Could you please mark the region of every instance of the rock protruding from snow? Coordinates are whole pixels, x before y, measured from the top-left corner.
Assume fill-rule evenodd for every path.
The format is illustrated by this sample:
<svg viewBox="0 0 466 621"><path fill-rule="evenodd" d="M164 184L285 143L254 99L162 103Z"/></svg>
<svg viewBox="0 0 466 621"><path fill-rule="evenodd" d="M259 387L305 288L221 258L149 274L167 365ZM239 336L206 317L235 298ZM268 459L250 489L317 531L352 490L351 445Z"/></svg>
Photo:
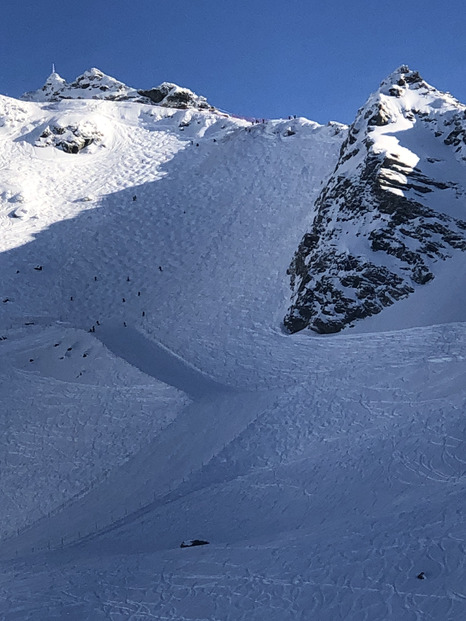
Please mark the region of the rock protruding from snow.
<svg viewBox="0 0 466 621"><path fill-rule="evenodd" d="M186 109L186 108L213 109L208 103L205 97L199 96L188 89L180 87L173 83L165 82L160 85L147 90L139 90L138 92L141 96L146 97L153 103L162 106L166 107Z"/></svg>
<svg viewBox="0 0 466 621"><path fill-rule="evenodd" d="M196 547L199 546L208 545L209 543L208 541L199 539L194 539L192 540L187 540L183 541L180 545L180 548Z"/></svg>
<svg viewBox="0 0 466 621"><path fill-rule="evenodd" d="M73 82L68 83L55 72L50 75L41 89L25 93L21 99L34 102L57 101L65 99L101 99L115 101L135 101L139 103L154 104L165 107L185 109L190 108L215 110L207 101L205 97L199 96L188 89L179 87L175 84L165 82L158 86L147 90L132 88L97 69L92 68L76 78Z"/></svg>
<svg viewBox="0 0 466 621"><path fill-rule="evenodd" d="M89 123L84 123L79 126L74 126L48 125L43 131L40 136L35 142L35 146L42 147L53 146L67 153L77 154L82 150L92 144L99 144L102 139L102 133Z"/></svg>
<svg viewBox="0 0 466 621"><path fill-rule="evenodd" d="M315 216L311 229L303 238L289 269L292 291L292 304L284 321L287 331L296 332L308 327L319 333L336 333L355 321L375 314L414 291L416 287L427 283L435 277L435 262L451 257L456 250L466 251L466 225L464 207L466 196L466 108L452 97L428 85L418 74L403 65L388 77L360 110L342 146L337 167L315 203Z"/></svg>

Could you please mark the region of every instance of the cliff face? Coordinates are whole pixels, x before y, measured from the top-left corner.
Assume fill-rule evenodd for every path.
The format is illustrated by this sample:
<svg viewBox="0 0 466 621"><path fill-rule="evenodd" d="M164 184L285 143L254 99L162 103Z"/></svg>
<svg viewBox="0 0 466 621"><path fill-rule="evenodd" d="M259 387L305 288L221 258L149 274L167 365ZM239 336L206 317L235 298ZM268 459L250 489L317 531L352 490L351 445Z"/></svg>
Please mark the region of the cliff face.
<svg viewBox="0 0 466 621"><path fill-rule="evenodd" d="M403 66L388 77L360 110L342 147L335 171L323 189L315 204L315 217L310 230L303 238L288 270L291 279L292 303L284 321L287 330L292 333L308 328L320 333L337 332L356 321L377 313L435 278L438 260L447 260L453 253L466 250L466 107L450 96L430 86L416 73Z"/></svg>

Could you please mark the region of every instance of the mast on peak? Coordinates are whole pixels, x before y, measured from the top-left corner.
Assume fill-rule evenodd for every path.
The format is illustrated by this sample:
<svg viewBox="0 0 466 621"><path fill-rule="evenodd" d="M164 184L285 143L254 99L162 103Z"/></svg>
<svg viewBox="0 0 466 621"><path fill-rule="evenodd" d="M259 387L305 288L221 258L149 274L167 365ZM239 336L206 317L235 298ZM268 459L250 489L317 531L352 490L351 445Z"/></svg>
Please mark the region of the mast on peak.
<svg viewBox="0 0 466 621"><path fill-rule="evenodd" d="M56 64L52 63L52 73L55 73L55 65Z"/></svg>

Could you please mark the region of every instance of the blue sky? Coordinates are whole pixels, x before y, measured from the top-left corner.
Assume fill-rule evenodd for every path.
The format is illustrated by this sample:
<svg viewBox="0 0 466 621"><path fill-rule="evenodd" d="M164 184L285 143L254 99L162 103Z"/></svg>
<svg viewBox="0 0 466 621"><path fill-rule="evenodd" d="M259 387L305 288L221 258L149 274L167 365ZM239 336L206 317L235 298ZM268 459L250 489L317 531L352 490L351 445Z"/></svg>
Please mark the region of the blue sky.
<svg viewBox="0 0 466 621"><path fill-rule="evenodd" d="M331 119L351 123L357 110L385 76L403 63L419 71L428 82L466 102L466 11L464 0L449 0L443 3L431 0L394 0L378 2L366 0L16 0L2 0L0 26L0 93L15 96L42 86L54 62L60 75L70 81L87 69L94 66L132 86L146 88L169 80L205 95L213 105L240 115L273 118L296 114L324 123Z"/></svg>

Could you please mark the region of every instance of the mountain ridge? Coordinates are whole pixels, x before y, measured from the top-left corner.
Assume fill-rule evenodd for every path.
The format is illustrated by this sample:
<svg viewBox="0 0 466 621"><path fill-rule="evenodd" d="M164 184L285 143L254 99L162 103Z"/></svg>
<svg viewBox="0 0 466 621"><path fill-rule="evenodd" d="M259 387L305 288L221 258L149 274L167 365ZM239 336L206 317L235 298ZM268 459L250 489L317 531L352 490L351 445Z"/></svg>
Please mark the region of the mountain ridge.
<svg viewBox="0 0 466 621"><path fill-rule="evenodd" d="M43 87L35 91L29 91L20 98L26 101L44 102L49 101L59 101L65 99L100 99L112 101L131 101L144 104L155 104L163 107L182 108L180 109L194 108L206 110L214 110L204 97L196 95L193 91L168 82L164 82L158 86L147 89L136 89L129 86L95 68L91 68L79 76L72 82L68 83L55 71L48 77Z"/></svg>
<svg viewBox="0 0 466 621"><path fill-rule="evenodd" d="M340 148L339 158L332 174L325 179L319 197L309 204L309 218L312 225L302 238L288 268L291 290L291 303L284 315L283 325L290 334L308 328L319 333L333 333L375 314L414 293L417 287L431 282L436 275L438 260L447 260L455 250L464 251L466 224L464 219L466 142L466 107L448 93L442 93L424 81L417 72L402 64L386 78L358 112ZM40 90L24 94L23 100L40 104L52 102L66 107L66 102L85 100L133 104L183 111L189 115L179 119L177 131L180 138L188 133L191 111L219 114L204 98L170 83L146 90L134 89L94 68L68 83L54 71ZM66 153L96 153L108 144L105 126L90 120L77 121L79 115L62 115L44 126L33 142L36 147L54 146ZM270 121L258 125L245 123L238 131L249 133L257 139L271 139L279 126L278 122ZM284 139L299 141L302 121L290 118L282 121ZM346 126L329 123L341 137ZM234 117L224 114L225 123L232 124ZM204 139L194 132L192 144Z"/></svg>
<svg viewBox="0 0 466 621"><path fill-rule="evenodd" d="M312 225L301 240L288 268L291 290L291 301L283 319L285 330L292 333L308 328L319 333L333 333L375 314L414 293L418 287L432 281L437 271L436 262L446 260L457 250L464 251L466 223L464 219L466 142L466 107L448 93L442 93L424 81L418 73L403 64L385 78L357 114L340 149L340 155L333 172L325 181L317 199L309 204L309 215ZM202 98L169 82L145 91L131 88L93 67L69 84L54 71L41 89L24 94L24 100L37 103L56 102L66 106L67 101L108 101L176 110L220 114ZM53 146L71 154L96 152L106 145L105 128L92 121L66 122L63 115L44 127L33 143L39 147ZM260 139L271 138L275 121L237 129ZM283 120L285 138L293 141L301 122L290 117L288 126ZM178 135L186 134L190 119L179 119ZM341 136L345 126L333 124ZM224 115L230 124L234 117Z"/></svg>

